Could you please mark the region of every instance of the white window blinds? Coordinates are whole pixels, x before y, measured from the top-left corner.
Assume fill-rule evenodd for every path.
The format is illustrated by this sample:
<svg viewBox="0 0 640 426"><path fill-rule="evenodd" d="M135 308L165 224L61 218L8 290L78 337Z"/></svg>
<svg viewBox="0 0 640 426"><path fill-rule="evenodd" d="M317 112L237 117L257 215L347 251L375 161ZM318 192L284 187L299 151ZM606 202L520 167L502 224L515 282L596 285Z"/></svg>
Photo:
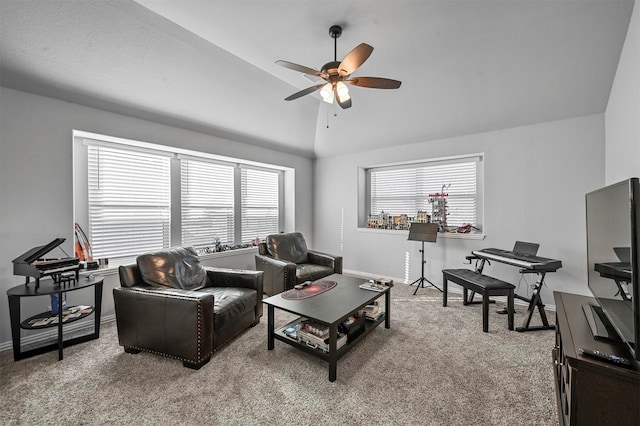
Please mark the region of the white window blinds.
<svg viewBox="0 0 640 426"><path fill-rule="evenodd" d="M242 211L241 240L242 243L248 243L257 238L263 240L267 235L279 232L279 180L280 172L273 170L266 170L247 168L241 168L241 207Z"/></svg>
<svg viewBox="0 0 640 426"><path fill-rule="evenodd" d="M444 192L449 195L446 197L448 210L447 226L459 226L469 223L475 225L477 221L477 165L480 157L475 157L452 161L443 161L406 165L394 167L374 168L367 170L370 184L369 189L370 215L378 215L383 211L392 216L404 215L415 218L418 211L425 211L431 216L432 205L429 201L431 195Z"/></svg>
<svg viewBox="0 0 640 426"><path fill-rule="evenodd" d="M272 165L162 145L74 131L74 178L75 220L86 229L95 257L127 262L141 254L177 246L192 246L203 253L207 253L251 246L252 241L280 231L284 220L284 185L286 170Z"/></svg>
<svg viewBox="0 0 640 426"><path fill-rule="evenodd" d="M182 245L199 248L206 247L212 247L218 241L222 244L234 244L234 165L181 158L181 197Z"/></svg>
<svg viewBox="0 0 640 426"><path fill-rule="evenodd" d="M90 237L94 258L104 258L134 256L147 251L152 251L170 247L171 207L170 184L170 160L169 156L97 145L88 145L88 216Z"/></svg>

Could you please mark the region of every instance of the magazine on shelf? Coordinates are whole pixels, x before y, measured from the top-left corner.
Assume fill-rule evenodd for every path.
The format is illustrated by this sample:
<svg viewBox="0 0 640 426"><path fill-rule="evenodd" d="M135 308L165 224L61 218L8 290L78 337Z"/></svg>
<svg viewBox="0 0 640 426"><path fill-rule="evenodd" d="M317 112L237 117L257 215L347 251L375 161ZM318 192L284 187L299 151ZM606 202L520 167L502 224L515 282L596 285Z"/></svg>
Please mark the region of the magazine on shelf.
<svg viewBox="0 0 640 426"><path fill-rule="evenodd" d="M386 290L393 285L393 280L382 278L380 278L375 280L371 279L359 285L360 288L373 291L382 292Z"/></svg>
<svg viewBox="0 0 640 426"><path fill-rule="evenodd" d="M29 325L32 327L39 327L48 325L51 321L51 317L46 317L44 318L36 318L29 321Z"/></svg>
<svg viewBox="0 0 640 426"><path fill-rule="evenodd" d="M374 282L367 281L359 285L360 289L370 290L378 292L382 292L386 290L388 287Z"/></svg>
<svg viewBox="0 0 640 426"><path fill-rule="evenodd" d="M93 309L92 306L86 305L79 305L75 306L72 306L63 311L63 315L69 315L78 314L91 313ZM71 317L78 316L80 315L75 315Z"/></svg>
<svg viewBox="0 0 640 426"><path fill-rule="evenodd" d="M88 305L79 305L70 307L62 311L62 319L63 323L76 318L80 318L84 315L89 314L93 312L93 307ZM40 316L33 318L28 321L28 325L31 327L42 327L51 325L58 324L59 320L58 314L49 313L51 314L48 316Z"/></svg>

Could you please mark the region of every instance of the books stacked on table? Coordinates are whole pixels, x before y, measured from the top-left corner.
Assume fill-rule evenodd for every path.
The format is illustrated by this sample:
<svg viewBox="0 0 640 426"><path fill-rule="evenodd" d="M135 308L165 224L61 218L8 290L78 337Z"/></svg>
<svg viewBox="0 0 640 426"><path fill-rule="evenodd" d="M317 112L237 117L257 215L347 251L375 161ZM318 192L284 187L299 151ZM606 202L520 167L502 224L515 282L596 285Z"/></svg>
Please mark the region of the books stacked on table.
<svg viewBox="0 0 640 426"><path fill-rule="evenodd" d="M375 321L381 318L385 314L385 310L384 305L380 300L374 300L372 304L365 306L364 312L366 319L370 320Z"/></svg>
<svg viewBox="0 0 640 426"><path fill-rule="evenodd" d="M296 330L296 337L299 341L303 342L309 346L323 350L325 352L329 352L329 326L314 321L306 320L301 322L298 330ZM347 343L347 335L342 333L338 333L337 340L336 349L339 349Z"/></svg>

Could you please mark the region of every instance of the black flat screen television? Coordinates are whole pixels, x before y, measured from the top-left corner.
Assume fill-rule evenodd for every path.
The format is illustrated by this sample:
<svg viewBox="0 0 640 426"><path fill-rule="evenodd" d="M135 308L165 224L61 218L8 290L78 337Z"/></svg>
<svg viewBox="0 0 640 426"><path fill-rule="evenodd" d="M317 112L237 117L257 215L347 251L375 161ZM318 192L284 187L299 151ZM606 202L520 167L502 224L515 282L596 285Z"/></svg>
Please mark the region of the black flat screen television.
<svg viewBox="0 0 640 426"><path fill-rule="evenodd" d="M588 286L599 306L593 309L594 317L589 320L594 336L620 341L626 345L636 362L640 362L640 350L638 346L640 339L640 268L640 183L638 178L631 178L586 194L587 255L588 265Z"/></svg>

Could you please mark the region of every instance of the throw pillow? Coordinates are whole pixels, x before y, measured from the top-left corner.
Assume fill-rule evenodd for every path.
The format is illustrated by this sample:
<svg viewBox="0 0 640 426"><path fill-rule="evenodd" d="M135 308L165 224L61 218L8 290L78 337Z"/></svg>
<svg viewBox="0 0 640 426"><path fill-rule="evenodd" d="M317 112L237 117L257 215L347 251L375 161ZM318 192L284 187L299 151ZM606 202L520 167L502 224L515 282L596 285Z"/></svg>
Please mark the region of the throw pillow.
<svg viewBox="0 0 640 426"><path fill-rule="evenodd" d="M152 253L150 253L139 256L136 261L142 277L147 284L191 290L196 290L204 287L206 283L206 272L201 264L197 252L191 247L179 247Z"/></svg>
<svg viewBox="0 0 640 426"><path fill-rule="evenodd" d="M269 252L274 258L291 262L298 264L308 262L308 254L306 242L303 236L300 232L291 232L293 233L277 234L272 234L267 237L267 248Z"/></svg>

